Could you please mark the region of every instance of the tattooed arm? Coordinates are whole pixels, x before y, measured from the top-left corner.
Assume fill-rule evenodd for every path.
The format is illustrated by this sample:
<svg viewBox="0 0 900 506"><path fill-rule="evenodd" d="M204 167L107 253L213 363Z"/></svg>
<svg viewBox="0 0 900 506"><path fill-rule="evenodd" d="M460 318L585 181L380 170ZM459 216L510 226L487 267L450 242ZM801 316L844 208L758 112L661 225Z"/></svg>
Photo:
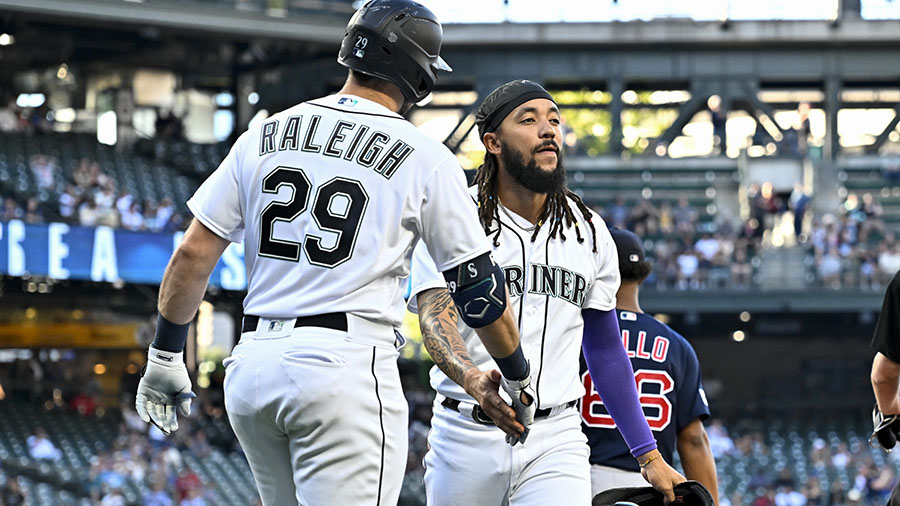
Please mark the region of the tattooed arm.
<svg viewBox="0 0 900 506"><path fill-rule="evenodd" d="M424 345L437 367L452 380L464 388L467 393L471 395L498 427L508 434L518 437L525 428L515 420L515 411L497 394L501 376L499 370L482 371L475 365L458 330L458 313L449 293L446 288L435 288L422 291L417 296L418 314Z"/></svg>

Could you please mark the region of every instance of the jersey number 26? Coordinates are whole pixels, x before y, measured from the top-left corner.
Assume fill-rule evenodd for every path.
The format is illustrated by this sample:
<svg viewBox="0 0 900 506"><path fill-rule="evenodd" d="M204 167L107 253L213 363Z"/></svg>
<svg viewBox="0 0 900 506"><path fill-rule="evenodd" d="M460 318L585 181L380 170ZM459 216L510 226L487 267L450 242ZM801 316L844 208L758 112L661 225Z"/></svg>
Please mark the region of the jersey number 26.
<svg viewBox="0 0 900 506"><path fill-rule="evenodd" d="M641 405L648 423L651 429L657 431L663 430L670 424L672 416L672 404L665 395L674 389L674 381L666 370L639 369L635 371L635 379ZM585 372L582 377L586 393L581 403L581 411L582 419L588 427L616 429L616 425L611 416L605 413L605 409L601 412L596 411L604 404L594 387L589 374Z"/></svg>
<svg viewBox="0 0 900 506"><path fill-rule="evenodd" d="M332 268L348 260L352 255L361 222L369 198L360 182L342 177L335 177L318 187L313 201L311 213L320 229L338 234L335 245L330 248L323 247L321 237L307 233L301 245L310 263L323 267ZM260 217L259 256L297 262L300 257L301 243L274 238L273 231L275 222L292 222L307 210L312 187L309 179L302 169L283 166L279 166L264 178L262 192L267 193L277 193L282 186L289 186L292 190L291 198L286 202L271 202L262 212Z"/></svg>

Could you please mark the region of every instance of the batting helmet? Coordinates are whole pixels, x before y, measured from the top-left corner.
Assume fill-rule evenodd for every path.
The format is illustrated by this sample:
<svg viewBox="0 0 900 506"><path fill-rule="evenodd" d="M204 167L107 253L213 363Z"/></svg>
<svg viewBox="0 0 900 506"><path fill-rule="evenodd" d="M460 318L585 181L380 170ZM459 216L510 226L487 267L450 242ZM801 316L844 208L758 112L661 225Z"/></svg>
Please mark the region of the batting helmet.
<svg viewBox="0 0 900 506"><path fill-rule="evenodd" d="M411 0L371 0L356 12L350 20L344 35L338 58L339 63L358 72L386 80L398 86L410 102L419 102L429 94L435 85L438 70L448 72L452 70L439 55L442 37L442 28L435 15L427 8Z"/></svg>
<svg viewBox="0 0 900 506"><path fill-rule="evenodd" d="M651 487L637 487L633 488L616 488L607 490L595 496L592 501L592 506L613 506L617 504L643 506L664 506L664 496ZM674 486L675 500L672 505L679 506L714 506L714 502L708 490L701 483L694 481L687 481Z"/></svg>

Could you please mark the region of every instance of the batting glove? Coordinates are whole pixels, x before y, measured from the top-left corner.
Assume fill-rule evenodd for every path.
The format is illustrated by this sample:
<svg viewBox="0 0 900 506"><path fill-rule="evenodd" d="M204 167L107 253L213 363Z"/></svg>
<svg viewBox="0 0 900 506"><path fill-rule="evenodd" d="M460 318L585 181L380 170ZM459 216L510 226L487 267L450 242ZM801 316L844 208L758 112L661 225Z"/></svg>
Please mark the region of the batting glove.
<svg viewBox="0 0 900 506"><path fill-rule="evenodd" d="M191 382L183 358L183 353L173 353L157 349L151 346L148 353L148 361L142 373L142 377L138 386L136 400L136 410L142 420L147 423L153 423L167 436L179 428L175 410L183 416L189 416L191 400L197 396L191 391Z"/></svg>
<svg viewBox="0 0 900 506"><path fill-rule="evenodd" d="M900 431L900 416L896 415L886 415L880 412L877 403L873 409L873 433L869 439L869 443L874 446L872 441L877 441L878 445L882 447L886 452L890 452L896 445Z"/></svg>
<svg viewBox="0 0 900 506"><path fill-rule="evenodd" d="M530 427L533 422L536 408L534 389L531 386L531 378L530 374L523 379L516 381L509 380L505 377L501 378L501 385L504 390L510 397L512 402L512 406L516 413L516 419L524 426L524 430L518 438L508 435L506 437L506 442L514 447L517 443L524 443L529 433ZM522 400L523 394L527 400L527 404Z"/></svg>

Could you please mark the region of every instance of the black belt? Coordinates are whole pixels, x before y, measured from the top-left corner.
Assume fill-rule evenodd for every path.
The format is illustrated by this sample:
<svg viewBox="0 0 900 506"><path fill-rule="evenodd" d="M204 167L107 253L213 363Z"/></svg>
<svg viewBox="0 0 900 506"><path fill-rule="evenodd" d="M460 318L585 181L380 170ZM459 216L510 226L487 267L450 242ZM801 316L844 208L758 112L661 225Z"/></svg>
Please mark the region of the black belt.
<svg viewBox="0 0 900 506"><path fill-rule="evenodd" d="M294 328L307 326L327 328L346 332L348 327L346 313L330 313L296 318ZM253 315L243 315L242 333L251 332L256 331L260 317Z"/></svg>
<svg viewBox="0 0 900 506"><path fill-rule="evenodd" d="M475 421L484 424L493 425L494 423L491 419L477 403L473 408L472 412L472 416ZM441 403L442 406L453 410L459 412L459 406L462 401L446 397ZM534 417L535 419L542 418L549 416L553 408L544 408L542 409L536 409ZM568 408L575 406L577 402L576 400L572 400L564 405Z"/></svg>

